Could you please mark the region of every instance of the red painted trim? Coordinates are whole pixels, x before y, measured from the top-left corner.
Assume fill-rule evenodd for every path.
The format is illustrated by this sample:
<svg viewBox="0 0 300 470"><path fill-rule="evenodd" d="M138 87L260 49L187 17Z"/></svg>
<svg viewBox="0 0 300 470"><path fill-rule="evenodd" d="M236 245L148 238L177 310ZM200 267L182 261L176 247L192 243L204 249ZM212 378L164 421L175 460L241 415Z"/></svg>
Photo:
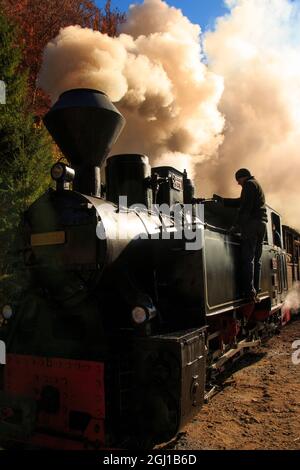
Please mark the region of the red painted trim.
<svg viewBox="0 0 300 470"><path fill-rule="evenodd" d="M12 354L7 354L7 363L4 369L4 391L17 396L24 396L32 398L38 402L44 387L50 386L59 391L59 412L52 414L41 410L36 416L36 429L43 428L45 434L34 434L30 442L37 445L55 448L83 448L83 441L95 442L98 446L104 446L105 436L104 428L105 408L104 364L98 362L31 356ZM71 411L85 413L91 417L88 425L84 432L70 427L69 418ZM48 435L52 433L61 433L65 438L54 438ZM82 442L71 441L73 436Z"/></svg>

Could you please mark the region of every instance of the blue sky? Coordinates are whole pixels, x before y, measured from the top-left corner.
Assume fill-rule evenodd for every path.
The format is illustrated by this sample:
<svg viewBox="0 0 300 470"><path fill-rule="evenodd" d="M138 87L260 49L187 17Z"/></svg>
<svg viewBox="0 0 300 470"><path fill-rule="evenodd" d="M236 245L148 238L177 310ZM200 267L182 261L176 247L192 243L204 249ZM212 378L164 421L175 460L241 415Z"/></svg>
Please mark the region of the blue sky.
<svg viewBox="0 0 300 470"><path fill-rule="evenodd" d="M213 26L215 18L224 14L226 11L223 0L169 0L166 2L170 5L177 7L181 9L185 15L189 17L193 23L199 23L203 31ZM130 4L135 3L142 3L143 0L112 0L112 5L122 11L127 11ZM105 0L98 0L96 2L99 6L103 6L105 4Z"/></svg>

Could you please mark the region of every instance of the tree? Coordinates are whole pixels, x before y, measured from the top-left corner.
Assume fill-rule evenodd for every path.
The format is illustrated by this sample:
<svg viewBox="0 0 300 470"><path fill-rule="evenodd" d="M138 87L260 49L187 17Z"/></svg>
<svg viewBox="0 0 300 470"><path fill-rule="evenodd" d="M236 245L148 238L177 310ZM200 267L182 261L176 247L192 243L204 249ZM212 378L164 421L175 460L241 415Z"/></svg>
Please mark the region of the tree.
<svg viewBox="0 0 300 470"><path fill-rule="evenodd" d="M119 24L125 20L125 15L116 10L111 8L111 1L107 0L103 9L99 9L92 0L45 0L41 1L33 0L0 0L0 8L2 6L7 16L19 25L19 41L23 46L23 51L22 68L29 71L29 91L32 108L37 116L43 116L49 107L49 100L41 89L37 88L36 81L41 65L43 51L47 43L59 33L60 28L75 24L101 31L110 35L115 35Z"/></svg>
<svg viewBox="0 0 300 470"><path fill-rule="evenodd" d="M16 35L16 28L0 12L0 79L6 83L6 104L0 104L0 306L1 302L1 295L7 294L8 290L16 288L16 272L13 268L17 228L21 214L28 206L46 187L49 183L49 169L53 160L52 153L52 145L44 128L38 128L34 123L33 115L29 112L27 99L28 95L27 76L25 72L20 72L20 65L22 57L22 50L15 45Z"/></svg>
<svg viewBox="0 0 300 470"><path fill-rule="evenodd" d="M126 21L126 16L124 13L120 13L117 9L112 9L111 4L111 0L107 0L104 7L104 13L100 15L99 19L100 19L97 29L103 33L105 33L112 37L117 35L119 25Z"/></svg>

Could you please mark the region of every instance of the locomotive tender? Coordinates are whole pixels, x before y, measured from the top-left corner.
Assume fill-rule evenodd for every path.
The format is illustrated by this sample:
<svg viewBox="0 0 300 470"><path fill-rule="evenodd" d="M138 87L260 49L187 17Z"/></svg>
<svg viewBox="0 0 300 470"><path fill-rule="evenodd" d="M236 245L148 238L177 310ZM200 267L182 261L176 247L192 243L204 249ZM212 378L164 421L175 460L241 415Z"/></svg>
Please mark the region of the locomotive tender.
<svg viewBox="0 0 300 470"><path fill-rule="evenodd" d="M117 155L107 159L105 185L101 183L100 168L124 125L124 119L104 93L95 90L78 89L65 92L44 118L45 125L71 165L59 162L50 170L57 189L50 189L28 208L22 225L24 240L23 252L26 269L30 274L30 283L11 318L0 327L0 338L6 341L7 361L0 371L0 443L24 443L28 446L71 449L150 446L170 440L201 406L213 391L214 379L226 365L290 318L290 312L283 309L285 296L296 275L295 258L291 269L291 256L274 243L274 226L282 238L281 216L268 207L268 230L264 244L260 304L251 303L242 297L240 282L240 236L227 233L236 215L235 209L227 208L212 200L195 199L188 175L170 167L150 168L147 157L140 155ZM4 312L11 311L6 304ZM187 215L183 207L189 207Z"/></svg>

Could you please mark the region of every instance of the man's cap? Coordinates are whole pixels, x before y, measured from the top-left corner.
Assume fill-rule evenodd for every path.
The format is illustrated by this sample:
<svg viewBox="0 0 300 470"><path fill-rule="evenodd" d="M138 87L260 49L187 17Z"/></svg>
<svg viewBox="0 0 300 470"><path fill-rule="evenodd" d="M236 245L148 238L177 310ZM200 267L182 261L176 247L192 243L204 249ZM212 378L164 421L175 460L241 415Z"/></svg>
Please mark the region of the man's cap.
<svg viewBox="0 0 300 470"><path fill-rule="evenodd" d="M236 173L235 176L236 180L237 180L243 177L250 177L252 176L250 171L248 169L242 168L243 169L239 169Z"/></svg>

